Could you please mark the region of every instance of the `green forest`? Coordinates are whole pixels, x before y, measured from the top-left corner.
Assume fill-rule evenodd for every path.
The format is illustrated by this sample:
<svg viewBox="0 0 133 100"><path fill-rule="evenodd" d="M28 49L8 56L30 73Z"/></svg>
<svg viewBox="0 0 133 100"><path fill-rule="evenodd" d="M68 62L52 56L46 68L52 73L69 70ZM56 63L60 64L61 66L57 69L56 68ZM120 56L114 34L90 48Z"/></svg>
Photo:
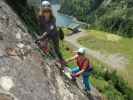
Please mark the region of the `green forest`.
<svg viewBox="0 0 133 100"><path fill-rule="evenodd" d="M60 12L63 13L70 15L72 15L77 18L77 19L81 21L86 22L92 26L94 28L105 31L110 32L127 37L133 37L133 12L133 0L71 0L71 2L68 0L61 0L61 7Z"/></svg>

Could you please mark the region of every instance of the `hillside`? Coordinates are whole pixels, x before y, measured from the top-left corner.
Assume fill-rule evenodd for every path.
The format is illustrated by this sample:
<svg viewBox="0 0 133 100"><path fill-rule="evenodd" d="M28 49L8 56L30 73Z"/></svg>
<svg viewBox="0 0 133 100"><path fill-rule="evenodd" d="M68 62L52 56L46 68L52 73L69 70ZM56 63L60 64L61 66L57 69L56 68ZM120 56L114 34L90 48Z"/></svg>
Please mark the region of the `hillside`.
<svg viewBox="0 0 133 100"><path fill-rule="evenodd" d="M120 35L129 37L133 37L133 4L133 0L71 0L71 2L70 2L67 0L61 0L61 7L60 12L66 14L75 16L78 20L83 21L89 23L94 27L98 29L103 30L108 32L112 32Z"/></svg>
<svg viewBox="0 0 133 100"><path fill-rule="evenodd" d="M66 79L62 75L58 66L51 64L53 60L43 59L39 52L35 50L33 50L37 48L32 38L28 33L29 27L27 27L28 23L23 21L27 21L27 19L21 19L27 17L23 17L20 15L25 13L21 11L21 14L16 13L18 9L22 10L20 6L20 5L24 7L26 9L27 5L24 1L19 5L20 9L19 8L17 9L17 5L14 4L18 4L18 1L10 2L10 6L4 1L6 0L0 0L0 100L88 100L88 97L72 82ZM29 19L32 16L28 16L28 20ZM16 7L12 9L11 7ZM98 100L100 99L96 99L94 100Z"/></svg>

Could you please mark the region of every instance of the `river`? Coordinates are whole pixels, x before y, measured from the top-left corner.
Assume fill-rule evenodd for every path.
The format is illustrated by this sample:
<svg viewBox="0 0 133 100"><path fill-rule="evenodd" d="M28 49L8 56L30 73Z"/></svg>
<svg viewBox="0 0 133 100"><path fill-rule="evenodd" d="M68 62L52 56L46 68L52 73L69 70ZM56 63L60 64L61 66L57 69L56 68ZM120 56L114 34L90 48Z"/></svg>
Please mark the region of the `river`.
<svg viewBox="0 0 133 100"><path fill-rule="evenodd" d="M58 26L67 26L71 24L75 23L75 22L74 18L63 14L61 14L57 11L60 9L60 5L59 4L56 4L52 5L53 12L56 18L57 23L56 21L57 25Z"/></svg>
<svg viewBox="0 0 133 100"><path fill-rule="evenodd" d="M60 8L60 4L55 3L53 4L52 5L53 12L56 18L56 22L57 26L64 26L64 27L74 23L76 23L76 22L73 17L68 16L60 13L58 11ZM34 6L40 6L40 5L39 1L41 0L28 0L29 4L30 4Z"/></svg>

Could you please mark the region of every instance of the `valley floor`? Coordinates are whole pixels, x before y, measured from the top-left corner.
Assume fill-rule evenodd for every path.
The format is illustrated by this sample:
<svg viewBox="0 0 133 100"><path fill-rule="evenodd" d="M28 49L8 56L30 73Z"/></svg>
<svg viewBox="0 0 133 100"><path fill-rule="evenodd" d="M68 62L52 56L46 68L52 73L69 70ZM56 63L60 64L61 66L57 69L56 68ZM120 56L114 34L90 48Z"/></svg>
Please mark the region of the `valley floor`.
<svg viewBox="0 0 133 100"><path fill-rule="evenodd" d="M133 77L132 79L133 73L132 67L133 53L133 49L132 42L133 44L133 39L125 38L109 33L98 31L93 30L85 31L83 29L83 31L77 34L71 35L73 36L66 37L65 41L66 41L76 47L74 48L84 47L82 46L87 47L87 53L88 55L93 57L110 67L117 70L120 75L121 75L128 81L129 85L133 87L132 85L133 83Z"/></svg>

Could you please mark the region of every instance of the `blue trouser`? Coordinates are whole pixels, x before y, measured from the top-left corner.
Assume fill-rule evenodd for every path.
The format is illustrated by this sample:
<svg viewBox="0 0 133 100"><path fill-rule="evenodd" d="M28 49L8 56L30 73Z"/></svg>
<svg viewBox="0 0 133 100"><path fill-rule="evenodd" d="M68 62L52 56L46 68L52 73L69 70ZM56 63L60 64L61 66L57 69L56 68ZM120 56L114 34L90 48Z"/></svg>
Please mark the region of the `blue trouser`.
<svg viewBox="0 0 133 100"><path fill-rule="evenodd" d="M91 71L87 70L89 71L86 71L82 74L84 87L85 87L85 90L90 90L91 89L90 86L90 82L89 78ZM72 68L72 73L76 73L80 71L79 67L76 67Z"/></svg>

